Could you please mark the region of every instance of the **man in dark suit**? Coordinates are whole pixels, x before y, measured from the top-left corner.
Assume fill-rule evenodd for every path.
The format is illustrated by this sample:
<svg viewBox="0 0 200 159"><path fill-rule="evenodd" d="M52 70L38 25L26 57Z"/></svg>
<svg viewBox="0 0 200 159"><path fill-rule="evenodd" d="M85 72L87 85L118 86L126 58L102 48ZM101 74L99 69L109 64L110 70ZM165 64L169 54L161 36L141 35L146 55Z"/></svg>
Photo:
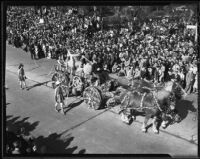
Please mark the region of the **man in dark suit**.
<svg viewBox="0 0 200 159"><path fill-rule="evenodd" d="M30 48L31 59L35 59L35 54L34 43L31 43Z"/></svg>

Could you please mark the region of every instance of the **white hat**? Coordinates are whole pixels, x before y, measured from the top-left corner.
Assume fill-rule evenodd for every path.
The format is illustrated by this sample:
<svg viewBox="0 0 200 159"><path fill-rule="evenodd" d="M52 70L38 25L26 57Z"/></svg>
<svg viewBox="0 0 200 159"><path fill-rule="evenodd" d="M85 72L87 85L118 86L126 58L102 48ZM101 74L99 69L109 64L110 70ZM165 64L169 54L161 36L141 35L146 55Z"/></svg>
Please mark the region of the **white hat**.
<svg viewBox="0 0 200 159"><path fill-rule="evenodd" d="M60 83L60 81L56 81L56 83L54 84L59 85Z"/></svg>

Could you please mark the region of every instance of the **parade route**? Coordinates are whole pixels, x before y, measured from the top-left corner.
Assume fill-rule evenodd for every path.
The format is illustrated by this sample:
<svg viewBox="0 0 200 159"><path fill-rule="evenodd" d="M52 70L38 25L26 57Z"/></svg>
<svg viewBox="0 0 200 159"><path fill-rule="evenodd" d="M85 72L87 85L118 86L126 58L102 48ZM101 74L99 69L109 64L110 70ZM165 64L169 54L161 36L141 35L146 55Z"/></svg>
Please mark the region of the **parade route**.
<svg viewBox="0 0 200 159"><path fill-rule="evenodd" d="M120 118L115 109L109 110L98 110L88 109L88 106L82 101L80 97L69 97L66 101L66 105L64 109L65 115L55 112L54 107L54 91L51 87L51 74L54 70L53 67L57 60L49 59L32 60L29 53L27 53L20 49L17 49L7 45L6 50L6 72L5 83L8 88L6 91L6 108L7 126L14 130L23 125L28 132L27 135L32 135L37 139L39 143L48 144L47 153L71 153L76 154L78 153L95 154L169 154L172 156L197 156L197 137L198 121L195 109L197 109L197 95L188 95L185 100L178 103L183 107L179 108L182 113L183 120L179 123L171 125L165 129L160 128L159 134L154 134L151 128L149 128L148 133L142 133L141 128L141 124L143 117L138 117L130 126L123 123ZM23 63L26 74L28 78L27 83L29 90L21 90L17 78L17 71L19 63ZM124 79L118 79L123 83Z"/></svg>

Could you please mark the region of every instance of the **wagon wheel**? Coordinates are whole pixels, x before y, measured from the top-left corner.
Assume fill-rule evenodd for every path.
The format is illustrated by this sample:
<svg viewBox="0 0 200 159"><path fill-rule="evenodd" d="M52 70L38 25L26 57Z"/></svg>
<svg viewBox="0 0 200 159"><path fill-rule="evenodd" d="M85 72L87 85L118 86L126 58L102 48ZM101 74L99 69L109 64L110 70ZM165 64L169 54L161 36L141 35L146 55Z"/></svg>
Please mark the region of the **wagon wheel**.
<svg viewBox="0 0 200 159"><path fill-rule="evenodd" d="M83 95L84 100L86 104L88 104L95 109L95 110L100 109L102 102L102 97L101 93L98 89L98 88L91 86L92 87L88 87L84 90Z"/></svg>
<svg viewBox="0 0 200 159"><path fill-rule="evenodd" d="M73 87L80 87L82 85L82 81L80 77L78 76L74 76L73 79L72 84L73 82L72 86L73 84Z"/></svg>

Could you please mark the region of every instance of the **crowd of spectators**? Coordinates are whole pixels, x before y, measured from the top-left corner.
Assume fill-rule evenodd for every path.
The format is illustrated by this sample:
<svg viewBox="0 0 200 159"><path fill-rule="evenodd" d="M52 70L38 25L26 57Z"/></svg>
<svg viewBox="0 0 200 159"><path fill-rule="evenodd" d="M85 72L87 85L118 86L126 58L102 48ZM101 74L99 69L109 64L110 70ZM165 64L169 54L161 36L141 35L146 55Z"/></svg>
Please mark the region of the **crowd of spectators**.
<svg viewBox="0 0 200 159"><path fill-rule="evenodd" d="M187 23L182 18L164 17L147 19L139 29L135 29L136 27L124 27L118 28L114 27L105 30L101 24L102 22L100 18L96 16L84 16L79 14L77 8L69 8L64 11L54 7L49 7L39 11L32 7L9 7L7 11L7 37L8 43L16 47L21 47L26 51L30 51L32 58L39 58L43 57L52 58L57 58L61 55L66 58L68 53L80 53L82 54L93 63L93 71L105 70L111 73L115 73L119 76L126 76L130 81L133 79L144 79L156 83L165 82L173 79L180 83L187 93L189 93L197 91L197 44L194 31L185 31ZM135 18L135 25L140 19Z"/></svg>

